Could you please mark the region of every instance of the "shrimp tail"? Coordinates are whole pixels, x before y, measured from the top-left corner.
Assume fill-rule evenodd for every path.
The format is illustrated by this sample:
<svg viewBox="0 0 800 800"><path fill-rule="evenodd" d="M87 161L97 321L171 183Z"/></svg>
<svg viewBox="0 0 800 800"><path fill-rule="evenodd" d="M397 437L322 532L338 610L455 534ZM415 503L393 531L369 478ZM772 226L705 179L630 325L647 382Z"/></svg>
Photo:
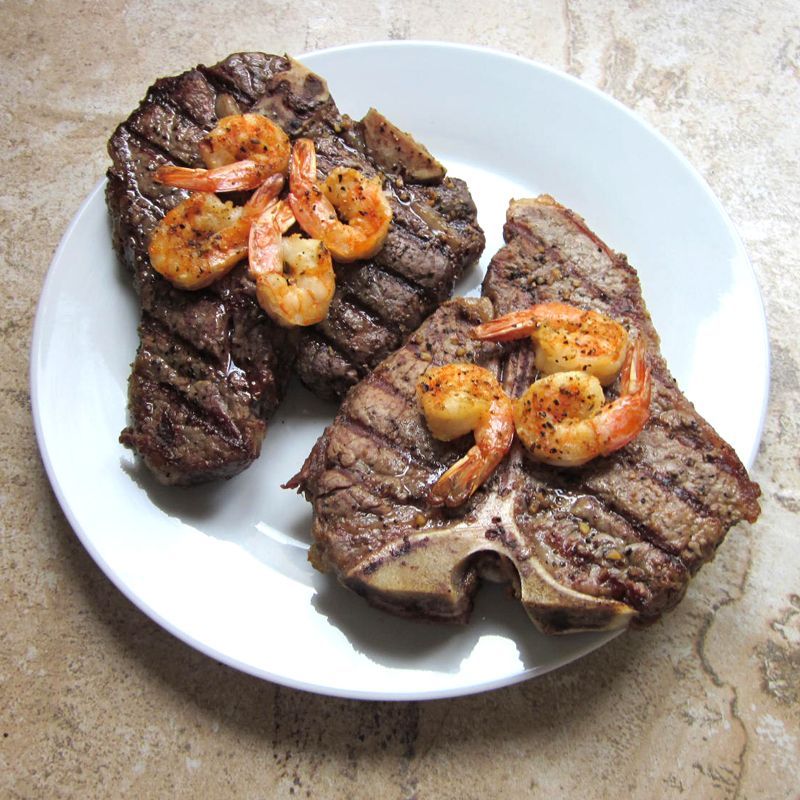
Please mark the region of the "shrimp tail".
<svg viewBox="0 0 800 800"><path fill-rule="evenodd" d="M296 222L288 204L274 200L280 190L280 185L274 193L265 190L263 195L254 205L254 213L259 214L250 226L248 250L248 274L254 279L271 271L280 270L281 236ZM258 213L263 204L264 208ZM282 184L282 179L277 183Z"/></svg>
<svg viewBox="0 0 800 800"><path fill-rule="evenodd" d="M646 358L646 351L644 341L638 337L633 347L629 348L621 374L621 394L626 395L641 395L646 396L646 402L649 407L651 392L651 370Z"/></svg>
<svg viewBox="0 0 800 800"><path fill-rule="evenodd" d="M622 370L620 379L621 393L619 398L608 405L591 421L597 434L601 454L605 456L624 447L637 437L649 419L652 388L651 370L646 358L644 341L640 338L629 350Z"/></svg>
<svg viewBox="0 0 800 800"><path fill-rule="evenodd" d="M476 326L469 331L472 339L503 342L511 341L528 337L538 324L536 315L531 308L521 311L513 312Z"/></svg>
<svg viewBox="0 0 800 800"><path fill-rule="evenodd" d="M466 501L477 489L485 479L485 459L478 446L473 446L465 455L444 472L430 489L429 500L433 505L444 505L448 507L457 507Z"/></svg>
<svg viewBox="0 0 800 800"><path fill-rule="evenodd" d="M284 177L278 173L270 176L260 184L258 188L248 200L245 206L249 215L259 216L277 199L284 184Z"/></svg>

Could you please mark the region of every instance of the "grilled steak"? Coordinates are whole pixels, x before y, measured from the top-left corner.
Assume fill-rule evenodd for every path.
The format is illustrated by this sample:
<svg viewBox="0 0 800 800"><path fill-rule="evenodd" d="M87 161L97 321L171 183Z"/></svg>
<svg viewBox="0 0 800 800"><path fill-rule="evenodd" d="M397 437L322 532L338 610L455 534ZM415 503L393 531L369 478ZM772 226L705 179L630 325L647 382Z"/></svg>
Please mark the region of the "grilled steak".
<svg viewBox="0 0 800 800"><path fill-rule="evenodd" d="M213 67L202 66L177 76L157 80L135 112L117 128L110 141L107 193L114 247L131 274L141 304L140 345L129 382L130 425L121 433L121 442L139 453L161 482L187 484L237 474L258 456L267 421L281 400L298 351L297 371L305 383L323 397L339 397L370 367L398 345L451 291L462 270L480 255L484 242L470 194L462 181L449 178L426 150L398 131L376 111L356 123L339 113L323 80L289 57L249 53L233 55ZM164 214L187 196L187 192L157 184L151 176L159 165L203 166L197 144L221 116L247 111L262 113L278 122L291 137L307 136L315 140L322 174L334 166L353 166L370 175L382 172L395 216L385 247L373 260L337 269L338 288L327 320L314 329L292 334L272 323L256 303L254 286L241 264L216 284L195 293L176 290L151 268L146 250L152 231Z"/></svg>
<svg viewBox="0 0 800 800"><path fill-rule="evenodd" d="M757 485L751 482L737 457L680 392L659 352L659 341L643 301L637 276L624 257L613 252L573 213L544 197L512 202L504 231L507 244L495 255L485 279L482 299L457 299L443 305L407 343L350 392L333 423L322 436L291 485L303 491L314 506L312 561L319 569L333 570L340 580L375 605L398 614L431 620L466 621L479 576L509 581L535 624L546 632L610 629L653 620L680 601L691 575L712 556L729 528L742 519L754 521L759 513ZM496 372L511 395L518 397L536 376L529 341L500 346L471 341L468 329L489 317L548 301L571 302L609 314L645 339L654 382L650 421L636 440L623 449L578 468L559 469L534 462L516 440L506 460L466 504L453 510L429 505L426 492L444 470L465 452L471 441L444 443L433 440L415 401L415 383L431 364L470 360Z"/></svg>
<svg viewBox="0 0 800 800"><path fill-rule="evenodd" d="M393 139L375 141L372 129L394 127L373 109L357 124L344 117L328 134L315 136L319 170L324 175L337 166L351 166L368 175L383 173L394 218L386 240L376 256L355 266L339 265L336 269L337 288L326 320L301 333L295 369L303 382L319 396L328 399L342 398L348 389L400 344L443 301L451 296L456 281L466 267L478 259L486 241L476 221L476 209L464 181L444 176L444 170L434 162L424 171L416 167L418 159L430 158L424 149L407 140L403 149L393 143Z"/></svg>

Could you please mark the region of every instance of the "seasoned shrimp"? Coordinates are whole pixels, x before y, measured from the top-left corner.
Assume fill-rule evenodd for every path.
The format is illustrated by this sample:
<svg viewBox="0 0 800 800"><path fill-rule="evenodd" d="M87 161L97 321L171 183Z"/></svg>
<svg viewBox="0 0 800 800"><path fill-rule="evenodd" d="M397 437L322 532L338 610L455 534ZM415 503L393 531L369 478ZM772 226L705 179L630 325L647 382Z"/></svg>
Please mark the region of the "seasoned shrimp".
<svg viewBox="0 0 800 800"><path fill-rule="evenodd" d="M534 382L522 396L512 403L516 432L534 459L554 466L567 467L579 466L600 455L607 455L625 446L640 433L648 419L651 395L651 377L643 343L640 338L629 351L622 369L620 397L606 405L600 381L594 376L579 371L559 372Z"/></svg>
<svg viewBox="0 0 800 800"><path fill-rule="evenodd" d="M278 196L284 179L276 174L265 181L244 206L235 206L229 202L223 202L213 194L199 192L192 195L167 213L154 230L149 245L149 253L152 267L179 289L193 290L204 288L225 274L247 254L250 228L253 221Z"/></svg>
<svg viewBox="0 0 800 800"><path fill-rule="evenodd" d="M166 185L193 191L210 192L227 192L248 190L256 188L270 175L263 167L253 160L244 160L211 169L187 168L169 164L160 166L154 173L155 180Z"/></svg>
<svg viewBox="0 0 800 800"><path fill-rule="evenodd" d="M291 146L287 135L278 125L262 115L249 113L229 116L220 119L217 126L197 145L207 169L193 169L170 165L163 165L157 169L154 176L157 181L168 185L195 191L212 192L224 192L255 189L272 174L287 174Z"/></svg>
<svg viewBox="0 0 800 800"><path fill-rule="evenodd" d="M258 302L274 321L285 327L311 325L325 318L335 290L335 277L330 253L322 242L297 235L283 237L283 233L293 225L295 220L290 208L285 202L280 201L268 207L251 227L249 241L249 273L256 283Z"/></svg>
<svg viewBox="0 0 800 800"><path fill-rule="evenodd" d="M496 341L508 341L530 336L535 346L535 367L544 374L579 370L596 376L604 387L613 382L621 369L628 347L628 333L624 327L609 317L596 311L581 309L564 303L552 302L535 305L523 311L513 312L478 326L471 333L473 338Z"/></svg>
<svg viewBox="0 0 800 800"><path fill-rule="evenodd" d="M349 168L335 168L320 186L317 179L315 144L309 139L298 139L293 146L289 169L290 192L289 201L298 223L309 235L322 241L337 261L346 263L371 257L379 251L387 236L392 217L391 208L383 192L380 178L367 178L359 171ZM339 214L347 221L340 220Z"/></svg>
<svg viewBox="0 0 800 800"><path fill-rule="evenodd" d="M511 401L493 375L486 369L470 363L455 363L428 369L417 383L417 394L429 428L434 437L443 441L451 441L470 432L474 435L475 443L466 454L445 472L431 488L429 500L434 504L455 507L465 502L492 473L508 451L513 440L514 428Z"/></svg>

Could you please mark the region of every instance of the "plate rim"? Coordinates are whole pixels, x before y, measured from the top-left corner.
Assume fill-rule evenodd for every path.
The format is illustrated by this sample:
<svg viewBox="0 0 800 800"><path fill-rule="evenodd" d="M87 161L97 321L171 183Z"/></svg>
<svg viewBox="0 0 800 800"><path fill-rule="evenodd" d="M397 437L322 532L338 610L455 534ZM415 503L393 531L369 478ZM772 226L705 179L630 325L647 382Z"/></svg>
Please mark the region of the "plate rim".
<svg viewBox="0 0 800 800"><path fill-rule="evenodd" d="M39 294L29 353L29 383L34 430L38 448L48 479L64 516L84 548L111 583L139 610L183 643L228 666L250 675L292 688L333 697L357 700L402 702L464 696L509 686L560 668L603 646L625 631L610 632L606 637L543 667L531 667L497 679L463 686L439 689L392 692L369 690L350 690L300 680L240 661L184 632L137 594L106 561L78 520L56 472L44 434L40 398L41 360L49 295L56 280L54 267L59 262L82 220L105 187L107 180L104 176L93 187L72 217L51 259ZM564 80L610 104L666 147L697 182L721 219L738 252L744 257L755 285L761 326L766 344L764 377L761 389L763 400L753 445L743 462L748 469L752 468L761 445L768 407L771 378L771 354L765 305L758 278L743 242L726 211L704 177L672 142L640 115L610 95L572 75L549 65L492 47L431 40L412 39L359 42L310 51L295 57L298 61L367 50L424 48L495 57L544 72L560 80Z"/></svg>

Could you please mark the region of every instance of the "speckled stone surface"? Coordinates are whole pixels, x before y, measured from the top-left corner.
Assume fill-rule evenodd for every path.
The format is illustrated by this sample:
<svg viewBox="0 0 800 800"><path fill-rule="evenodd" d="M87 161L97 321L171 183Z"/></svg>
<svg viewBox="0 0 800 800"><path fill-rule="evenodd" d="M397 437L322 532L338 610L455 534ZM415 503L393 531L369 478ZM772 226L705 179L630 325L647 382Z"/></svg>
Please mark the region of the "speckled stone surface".
<svg viewBox="0 0 800 800"><path fill-rule="evenodd" d="M506 2L495 6L473 0L273 3L110 2L7 2L0 4L3 81L0 122L0 290L3 294L0 394L0 615L0 796L12 798L110 797L375 798L601 797L782 798L800 796L800 349L797 338L800 181L800 25L796 2ZM753 472L765 492L759 523L732 531L714 563L701 572L678 610L650 629L630 635L555 673L506 689L460 699L421 703L360 703L314 696L250 678L198 654L163 631L122 597L77 542L50 489L38 455L31 422L27 360L38 293L59 238L80 203L106 169L105 139L154 78L243 49L298 53L330 45L394 38L440 39L498 47L563 69L623 101L674 142L710 183L745 241L764 295L774 364L765 436Z"/></svg>

